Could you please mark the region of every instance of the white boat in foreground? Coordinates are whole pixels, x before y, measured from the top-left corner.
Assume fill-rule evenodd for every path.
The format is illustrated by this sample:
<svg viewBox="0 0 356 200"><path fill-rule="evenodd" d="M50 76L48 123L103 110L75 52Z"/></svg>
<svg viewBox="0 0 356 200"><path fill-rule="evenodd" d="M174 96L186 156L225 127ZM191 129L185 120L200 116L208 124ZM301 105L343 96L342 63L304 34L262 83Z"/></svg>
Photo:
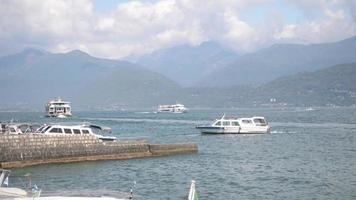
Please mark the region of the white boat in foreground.
<svg viewBox="0 0 356 200"><path fill-rule="evenodd" d="M32 187L31 185L30 191L28 191L18 188L12 187L8 187L8 180L11 172L10 170L0 169L0 199L7 200L62 200L122 200L133 199L133 197L132 193L128 195L124 195L129 197L121 198L114 197L108 196L103 196L99 195L95 196L62 196L58 195L50 196L41 196L41 189L40 189L35 185Z"/></svg>
<svg viewBox="0 0 356 200"><path fill-rule="evenodd" d="M72 116L70 102L64 101L62 99L58 98L57 100L53 100L48 102L45 106L46 117L50 117L65 118L70 117Z"/></svg>
<svg viewBox="0 0 356 200"><path fill-rule="evenodd" d="M187 112L187 108L182 104L174 104L172 105L160 105L158 109L158 112L161 113L183 113Z"/></svg>
<svg viewBox="0 0 356 200"><path fill-rule="evenodd" d="M216 119L211 125L203 126L199 126L195 127L200 130L202 132L200 133L215 134L250 134L265 133L269 133L270 131L270 127L268 123L264 117L260 117L242 118L225 118L224 114L221 119Z"/></svg>

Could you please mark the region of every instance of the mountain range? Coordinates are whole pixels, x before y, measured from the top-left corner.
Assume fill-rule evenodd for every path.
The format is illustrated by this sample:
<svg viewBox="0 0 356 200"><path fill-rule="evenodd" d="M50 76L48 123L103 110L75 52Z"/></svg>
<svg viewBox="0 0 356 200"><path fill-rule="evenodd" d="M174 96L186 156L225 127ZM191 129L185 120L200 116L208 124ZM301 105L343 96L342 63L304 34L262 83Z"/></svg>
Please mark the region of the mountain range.
<svg viewBox="0 0 356 200"><path fill-rule="evenodd" d="M181 45L166 49L159 50L149 54L137 57L133 61L142 66L149 69L162 74L173 80L184 87L191 86L195 86L198 82L198 81L214 71L232 62L240 56L231 50L229 50L214 42L204 42L197 46L185 45Z"/></svg>
<svg viewBox="0 0 356 200"><path fill-rule="evenodd" d="M72 102L73 110L111 110L133 108L153 108L160 104L166 104L180 102L185 104L189 107L230 107L276 105L300 105L304 106L313 105L356 105L356 69L356 36L336 43L305 45L294 45L290 44L276 45L250 54L240 55L231 52L214 43L204 43L197 47L183 46L154 53L140 59L135 63L126 61L95 58L86 53L77 50L66 53L52 53L35 49L26 49L19 53L0 58L0 110L13 109L29 109L42 110L46 101L59 97ZM182 82L173 80L159 71L164 69L172 58L180 65L182 69L167 70L172 75L176 74L179 80L186 79ZM161 65L142 66L137 63L157 63ZM196 66L201 74L190 71ZM200 75L200 84L194 83Z"/></svg>
<svg viewBox="0 0 356 200"><path fill-rule="evenodd" d="M332 43L302 45L294 44L277 44L262 50L242 56L233 62L226 66L213 72L205 77L200 81L200 85L219 86L224 86L246 84L252 84L256 85L265 83L279 77L305 71L312 71L339 64L354 62L356 61L356 36L355 37Z"/></svg>
<svg viewBox="0 0 356 200"><path fill-rule="evenodd" d="M225 49L216 43L211 42L207 42L195 47L187 45L180 46L157 51L151 54L145 55L138 59L137 63L164 75L180 84L184 86L201 87L201 86L220 87L239 85L253 85L257 86L279 77L305 71L311 71L339 64L345 63L356 62L356 36L344 40L330 43L314 44L303 45L299 44L276 44L264 49L259 50L255 52L242 55L235 54Z"/></svg>
<svg viewBox="0 0 356 200"><path fill-rule="evenodd" d="M179 87L177 84L162 75L140 67L130 62L96 58L77 50L62 54L54 54L44 51L33 49L27 49L18 54L4 57L0 59L0 70L1 96L0 101L2 106L11 105L16 105L16 107L25 107L29 105L33 106L37 108L42 107L46 101L59 97L69 100L80 109L89 109L93 106L114 104L124 106L144 106L151 105L151 99L156 99L160 97L167 99L170 94L164 91L173 91Z"/></svg>

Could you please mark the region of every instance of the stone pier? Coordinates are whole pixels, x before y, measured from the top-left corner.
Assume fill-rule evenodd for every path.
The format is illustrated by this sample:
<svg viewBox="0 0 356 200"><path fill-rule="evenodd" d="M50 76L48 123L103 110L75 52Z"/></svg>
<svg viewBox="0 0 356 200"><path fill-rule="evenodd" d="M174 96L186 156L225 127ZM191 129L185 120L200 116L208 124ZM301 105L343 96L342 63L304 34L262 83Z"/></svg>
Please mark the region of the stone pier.
<svg viewBox="0 0 356 200"><path fill-rule="evenodd" d="M0 168L16 168L42 164L57 163L63 163L85 161L110 160L114 160L171 155L177 154L194 153L198 153L198 148L196 144L149 144L147 140L139 140L104 142L92 135L44 135L31 134L27 135L0 135Z"/></svg>

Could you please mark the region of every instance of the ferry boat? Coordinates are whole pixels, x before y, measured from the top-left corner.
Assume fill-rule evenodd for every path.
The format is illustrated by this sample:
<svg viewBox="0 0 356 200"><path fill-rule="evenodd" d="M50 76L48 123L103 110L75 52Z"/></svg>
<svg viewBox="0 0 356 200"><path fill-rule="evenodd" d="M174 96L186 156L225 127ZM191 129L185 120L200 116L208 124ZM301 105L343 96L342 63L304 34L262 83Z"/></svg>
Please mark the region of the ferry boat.
<svg viewBox="0 0 356 200"><path fill-rule="evenodd" d="M59 99L49 101L45 106L46 117L54 117L63 118L70 117L72 116L70 102L64 101L60 98L57 98Z"/></svg>
<svg viewBox="0 0 356 200"><path fill-rule="evenodd" d="M95 125L90 124L76 125L67 125L53 124L51 125L44 125L37 130L36 133L43 134L53 135L60 134L75 134L84 135L89 134L94 135L99 139L103 140L104 141L113 141L117 140L117 138L113 136L107 136L101 135L105 132L111 132L111 128Z"/></svg>
<svg viewBox="0 0 356 200"><path fill-rule="evenodd" d="M158 112L161 113L183 113L187 112L187 108L182 104L175 104L171 105L159 105Z"/></svg>
<svg viewBox="0 0 356 200"><path fill-rule="evenodd" d="M200 130L202 132L200 133L215 134L250 134L265 133L269 133L270 131L270 127L268 123L264 117L254 116L256 117L246 118L239 118L233 117L229 118L225 118L224 114L220 119L216 119L213 123L207 126L199 126L195 127Z"/></svg>

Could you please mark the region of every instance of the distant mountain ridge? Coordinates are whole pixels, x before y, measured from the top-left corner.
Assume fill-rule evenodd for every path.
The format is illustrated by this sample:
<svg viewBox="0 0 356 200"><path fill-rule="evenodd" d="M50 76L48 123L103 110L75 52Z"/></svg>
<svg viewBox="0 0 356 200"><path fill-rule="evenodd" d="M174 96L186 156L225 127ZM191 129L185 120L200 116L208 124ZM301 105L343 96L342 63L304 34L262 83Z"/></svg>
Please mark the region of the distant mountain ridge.
<svg viewBox="0 0 356 200"><path fill-rule="evenodd" d="M137 64L162 74L175 81L183 86L192 86L196 84L196 82L211 72L228 64L238 58L238 54L231 51L214 42L204 42L197 46L182 45L156 51L150 54L141 56L136 60Z"/></svg>
<svg viewBox="0 0 356 200"><path fill-rule="evenodd" d="M291 44L277 44L265 49L260 50L254 53L243 55L238 58L233 62L212 72L200 80L198 85L207 86L216 86L220 87L238 85L258 85L272 80L276 78L304 71L311 71L324 68L335 65L345 63L356 62L356 36L341 41L330 43L305 45Z"/></svg>
<svg viewBox="0 0 356 200"><path fill-rule="evenodd" d="M271 98L275 99L278 102L287 102L293 105L321 105L325 106L330 105L356 105L356 63L348 63L334 66L312 72L303 72L293 75L282 77L261 86L254 90L255 101L265 101Z"/></svg>
<svg viewBox="0 0 356 200"><path fill-rule="evenodd" d="M158 86L162 91L169 90L180 87L175 83L158 73L142 68L139 66L125 61L121 61L95 58L81 51L77 50L66 53L55 54L34 49L27 49L17 54L0 58L0 81L1 97L0 101L2 105L15 104L19 105L28 104L38 108L43 106L45 102L54 98L61 97L72 102L77 109L85 109L102 104L107 106L120 104L123 107L143 105L142 106L152 105L152 100L146 103L144 99L150 99L158 95L152 92L153 85ZM136 101L122 101L125 97L127 91L131 91L134 95ZM109 87L113 82L115 74L117 77L117 87ZM169 98L163 94L162 97Z"/></svg>
<svg viewBox="0 0 356 200"><path fill-rule="evenodd" d="M224 107L240 107L263 106L352 106L356 106L356 63L349 63L334 66L319 70L310 72L304 72L279 78L258 87L244 86L236 86L217 88L208 87L192 88L186 90L185 101L190 102L194 105L198 105L204 107L213 107L217 105Z"/></svg>
<svg viewBox="0 0 356 200"><path fill-rule="evenodd" d="M262 83L257 86L247 85L196 87L183 87L161 74L139 66L130 62L96 58L78 50L66 53L56 54L34 49L27 49L20 53L0 58L0 110L8 108L37 110L42 109L46 101L59 97L72 102L74 110L113 110L135 108L149 108L154 109L160 104L167 104L180 102L189 107L236 107L288 105L293 106L302 106L315 105L319 106L338 105L356 105L356 62L328 67L317 66L318 70L308 70L280 77L266 83ZM349 53L344 56L349 57Z"/></svg>

